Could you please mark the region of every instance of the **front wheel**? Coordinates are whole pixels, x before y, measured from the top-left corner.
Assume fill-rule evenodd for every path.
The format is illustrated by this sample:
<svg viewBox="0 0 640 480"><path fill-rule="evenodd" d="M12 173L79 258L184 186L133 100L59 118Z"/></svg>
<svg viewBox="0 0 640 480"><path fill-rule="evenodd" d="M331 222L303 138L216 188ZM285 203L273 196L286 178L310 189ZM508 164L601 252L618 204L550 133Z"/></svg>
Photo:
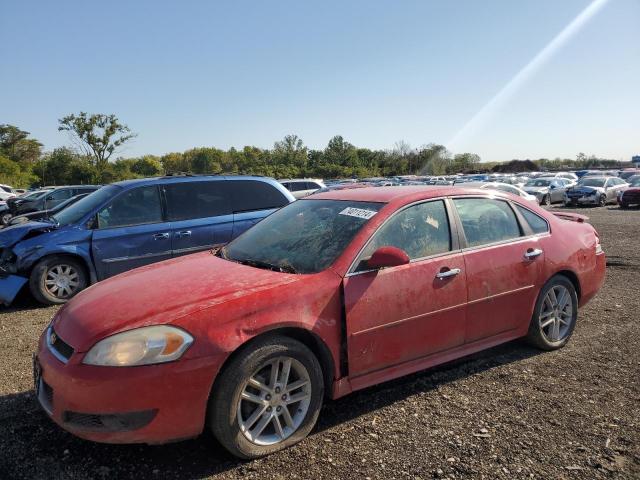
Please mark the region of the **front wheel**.
<svg viewBox="0 0 640 480"><path fill-rule="evenodd" d="M7 212L0 215L0 223L2 223L2 225L7 225L11 219L12 217L11 213Z"/></svg>
<svg viewBox="0 0 640 480"><path fill-rule="evenodd" d="M240 458L251 459L260 457L288 447L305 438L313 428L317 420L324 396L324 384L321 366L313 353L302 343L287 337L278 336L265 339L249 346L241 355L237 355L223 370L215 384L209 405L209 425L218 441L229 451Z"/></svg>
<svg viewBox="0 0 640 480"><path fill-rule="evenodd" d="M577 320L578 302L575 288L569 279L561 275L556 275L550 279L542 289L537 300L527 337L528 341L533 345L544 350L554 350L563 347L568 341L573 332Z"/></svg>
<svg viewBox="0 0 640 480"><path fill-rule="evenodd" d="M607 202L606 201L606 197L605 195L601 195L599 198L598 205L601 207L605 206Z"/></svg>
<svg viewBox="0 0 640 480"><path fill-rule="evenodd" d="M51 305L66 303L70 299L86 287L88 283L87 276L84 266L78 261L72 258L61 256L54 256L45 258L36 264L31 273L29 283L31 292L35 299L41 303Z"/></svg>
<svg viewBox="0 0 640 480"><path fill-rule="evenodd" d="M540 203L545 206L550 206L552 202L551 203L551 199L550 195L545 195Z"/></svg>

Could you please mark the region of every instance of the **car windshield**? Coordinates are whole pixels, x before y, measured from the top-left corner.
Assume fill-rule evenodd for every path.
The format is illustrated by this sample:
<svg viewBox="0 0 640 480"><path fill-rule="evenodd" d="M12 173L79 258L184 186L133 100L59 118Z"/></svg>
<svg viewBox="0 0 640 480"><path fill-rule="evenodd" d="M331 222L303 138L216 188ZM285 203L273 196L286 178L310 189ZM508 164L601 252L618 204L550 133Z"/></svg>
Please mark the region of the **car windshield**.
<svg viewBox="0 0 640 480"><path fill-rule="evenodd" d="M602 178L585 178L579 182L581 186L598 187L603 187L606 180Z"/></svg>
<svg viewBox="0 0 640 480"><path fill-rule="evenodd" d="M536 180L531 180L526 183L527 188L528 187L547 187L551 184L551 180L545 179L534 179Z"/></svg>
<svg viewBox="0 0 640 480"><path fill-rule="evenodd" d="M82 219L86 215L102 204L107 200L115 195L115 193L122 188L114 185L107 185L95 191L54 215L51 217L58 225L63 226L75 223Z"/></svg>
<svg viewBox="0 0 640 480"><path fill-rule="evenodd" d="M377 213L384 204L380 203L333 200L314 200L309 199L297 201L275 212L238 237L217 253L220 257L257 267L292 273L317 273L329 267L344 250L364 224Z"/></svg>

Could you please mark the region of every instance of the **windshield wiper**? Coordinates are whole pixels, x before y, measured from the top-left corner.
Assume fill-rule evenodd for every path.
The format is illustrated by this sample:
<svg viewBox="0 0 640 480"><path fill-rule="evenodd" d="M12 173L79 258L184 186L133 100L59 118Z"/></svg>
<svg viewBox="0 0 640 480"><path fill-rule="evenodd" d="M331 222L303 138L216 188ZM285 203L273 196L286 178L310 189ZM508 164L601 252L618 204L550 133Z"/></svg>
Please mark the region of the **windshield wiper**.
<svg viewBox="0 0 640 480"><path fill-rule="evenodd" d="M297 273L294 267L287 265L277 265L266 262L260 260L250 259L244 259L242 260L236 260L241 264L255 267L277 271L284 273L290 273L294 274Z"/></svg>

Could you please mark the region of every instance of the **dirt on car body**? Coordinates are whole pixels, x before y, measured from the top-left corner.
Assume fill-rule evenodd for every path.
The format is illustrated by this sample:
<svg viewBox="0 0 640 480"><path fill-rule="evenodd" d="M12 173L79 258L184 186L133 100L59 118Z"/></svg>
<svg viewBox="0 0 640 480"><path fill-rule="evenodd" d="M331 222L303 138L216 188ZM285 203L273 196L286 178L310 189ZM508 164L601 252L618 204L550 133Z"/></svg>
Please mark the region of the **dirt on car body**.
<svg viewBox="0 0 640 480"><path fill-rule="evenodd" d="M22 297L12 309L0 309L0 478L386 478L639 478L640 474L640 327L637 318L640 306L638 287L640 280L640 211L607 207L575 210L588 216L599 233L608 259L607 281L597 297L580 312L577 329L566 348L545 354L518 341L433 369L359 392L325 405L314 434L295 447L252 462L240 462L229 455L207 435L195 440L162 446L128 445L109 446L83 441L56 427L39 408L32 392L31 353L57 307L41 308Z"/></svg>

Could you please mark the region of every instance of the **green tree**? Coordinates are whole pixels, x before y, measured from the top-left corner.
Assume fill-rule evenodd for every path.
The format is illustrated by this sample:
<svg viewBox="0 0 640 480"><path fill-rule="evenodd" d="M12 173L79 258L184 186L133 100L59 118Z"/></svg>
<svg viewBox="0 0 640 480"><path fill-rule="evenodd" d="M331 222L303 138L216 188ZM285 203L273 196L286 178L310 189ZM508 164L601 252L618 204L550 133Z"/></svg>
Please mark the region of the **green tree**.
<svg viewBox="0 0 640 480"><path fill-rule="evenodd" d="M152 155L146 155L136 159L134 159L130 167L131 172L132 172L143 177L151 177L161 175L163 170L162 164L160 158Z"/></svg>
<svg viewBox="0 0 640 480"><path fill-rule="evenodd" d="M0 153L10 160L26 165L35 163L40 158L42 144L36 140L27 138L29 136L29 132L24 131L15 126L3 123L0 127Z"/></svg>
<svg viewBox="0 0 640 480"><path fill-rule="evenodd" d="M120 122L115 115L97 114L89 114L81 111L78 115L72 114L66 116L59 120L58 130L68 132L77 147L81 149L87 156L92 158L98 173L105 169L112 154L119 148L135 136L128 127Z"/></svg>

